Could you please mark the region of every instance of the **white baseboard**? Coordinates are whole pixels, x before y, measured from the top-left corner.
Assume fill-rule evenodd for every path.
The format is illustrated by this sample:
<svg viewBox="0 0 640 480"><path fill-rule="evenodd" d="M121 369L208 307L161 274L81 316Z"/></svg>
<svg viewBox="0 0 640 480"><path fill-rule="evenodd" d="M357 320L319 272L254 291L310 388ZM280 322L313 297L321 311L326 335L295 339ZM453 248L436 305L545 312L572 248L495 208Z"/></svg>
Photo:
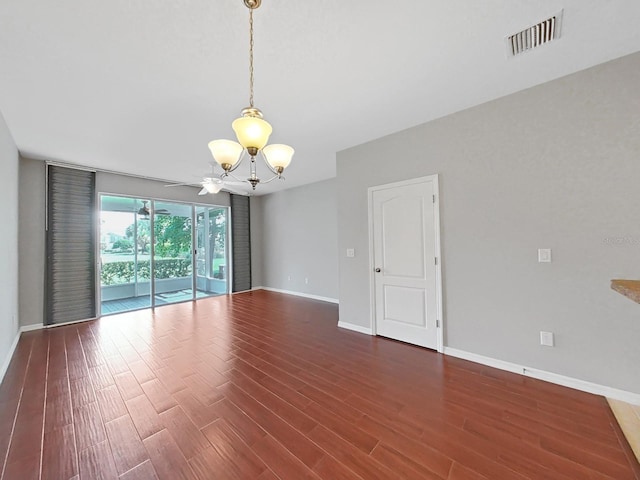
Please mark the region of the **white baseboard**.
<svg viewBox="0 0 640 480"><path fill-rule="evenodd" d="M99 319L99 317L93 317L95 318L91 318L80 320L76 320L72 321L53 324L48 325L44 325L42 328L46 329L77 324L89 322L91 322Z"/></svg>
<svg viewBox="0 0 640 480"><path fill-rule="evenodd" d="M338 299L310 294L305 293L286 290L273 288L269 287L259 286L257 287L253 287L252 290L260 290L260 289L273 292L280 293L297 296L317 300L338 304L339 303Z"/></svg>
<svg viewBox="0 0 640 480"><path fill-rule="evenodd" d="M369 335L372 335L372 329L368 327L365 327L345 322L339 321L338 323L338 327L349 330Z"/></svg>
<svg viewBox="0 0 640 480"><path fill-rule="evenodd" d="M2 364L0 368L0 384L2 382L10 364L18 344L22 332L23 332L41 329L43 328L43 324L35 324L31 325L25 326L20 327L16 335L8 353Z"/></svg>
<svg viewBox="0 0 640 480"><path fill-rule="evenodd" d="M550 372L533 368L480 355L448 347L444 347L444 354L467 360L499 369L546 381L578 390L618 400L637 405L640 405L640 394L626 391Z"/></svg>
<svg viewBox="0 0 640 480"><path fill-rule="evenodd" d="M26 332L43 329L44 325L42 323L38 323L36 324L21 326L20 328L20 332Z"/></svg>
<svg viewBox="0 0 640 480"><path fill-rule="evenodd" d="M4 377L7 371L19 341L21 333L22 332L18 331L10 348L0 368L0 384L4 379Z"/></svg>

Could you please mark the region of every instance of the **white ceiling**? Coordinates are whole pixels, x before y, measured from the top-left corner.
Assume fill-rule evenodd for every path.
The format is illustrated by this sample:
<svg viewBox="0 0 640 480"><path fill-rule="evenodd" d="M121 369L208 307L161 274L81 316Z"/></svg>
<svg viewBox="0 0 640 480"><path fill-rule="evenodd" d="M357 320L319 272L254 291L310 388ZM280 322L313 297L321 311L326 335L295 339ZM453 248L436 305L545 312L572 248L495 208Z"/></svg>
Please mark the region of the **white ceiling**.
<svg viewBox="0 0 640 480"><path fill-rule="evenodd" d="M372 0L365 2L338 0L265 0L255 14L256 104L274 128L270 143L288 143L297 150L285 181L258 186L258 193L266 193L335 176L335 152L640 50L640 2L636 0L439 0ZM217 138L233 138L231 122L248 103L248 11L241 0L179 0L156 2L137 0L3 0L0 4L0 108L20 150L29 157L45 158L156 178L187 182L207 171L210 158L207 142ZM562 39L516 58L507 58L505 37L563 10Z"/></svg>

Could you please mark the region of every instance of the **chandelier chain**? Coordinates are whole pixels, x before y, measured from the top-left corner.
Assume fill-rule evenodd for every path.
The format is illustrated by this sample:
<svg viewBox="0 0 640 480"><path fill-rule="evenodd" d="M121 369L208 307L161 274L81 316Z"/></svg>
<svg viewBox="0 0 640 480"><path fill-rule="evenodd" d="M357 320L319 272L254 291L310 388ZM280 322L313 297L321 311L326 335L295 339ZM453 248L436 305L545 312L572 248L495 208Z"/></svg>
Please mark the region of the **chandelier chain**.
<svg viewBox="0 0 640 480"><path fill-rule="evenodd" d="M254 50L254 39L253 16L253 10L251 7L249 10L249 30L250 38L249 61L250 87L250 107L254 108L254 66L253 62Z"/></svg>

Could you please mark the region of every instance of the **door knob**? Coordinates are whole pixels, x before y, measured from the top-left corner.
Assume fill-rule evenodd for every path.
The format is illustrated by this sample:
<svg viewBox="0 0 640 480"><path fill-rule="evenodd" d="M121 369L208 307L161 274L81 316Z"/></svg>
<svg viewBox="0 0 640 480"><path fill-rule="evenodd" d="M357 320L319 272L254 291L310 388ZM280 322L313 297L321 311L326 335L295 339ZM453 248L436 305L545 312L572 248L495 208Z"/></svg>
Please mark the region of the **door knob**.
<svg viewBox="0 0 640 480"><path fill-rule="evenodd" d="M382 272L381 271L381 269L379 268L375 268L375 272L378 273Z"/></svg>

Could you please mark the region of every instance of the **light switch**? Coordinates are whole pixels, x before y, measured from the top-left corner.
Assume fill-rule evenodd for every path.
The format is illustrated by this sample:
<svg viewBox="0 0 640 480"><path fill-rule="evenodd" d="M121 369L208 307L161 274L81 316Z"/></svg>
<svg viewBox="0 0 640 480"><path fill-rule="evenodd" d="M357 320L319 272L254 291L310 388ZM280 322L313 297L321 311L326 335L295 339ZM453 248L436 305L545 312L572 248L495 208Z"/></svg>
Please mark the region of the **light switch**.
<svg viewBox="0 0 640 480"><path fill-rule="evenodd" d="M544 249L538 249L538 262L541 263L550 263L551 261L551 249L547 248L542 248Z"/></svg>
<svg viewBox="0 0 640 480"><path fill-rule="evenodd" d="M554 345L554 334L551 332L547 332L541 331L540 334L540 344L544 346L548 346L553 347Z"/></svg>
<svg viewBox="0 0 640 480"><path fill-rule="evenodd" d="M355 249L351 248L348 248L346 251L346 256L350 258L356 257L355 256Z"/></svg>

